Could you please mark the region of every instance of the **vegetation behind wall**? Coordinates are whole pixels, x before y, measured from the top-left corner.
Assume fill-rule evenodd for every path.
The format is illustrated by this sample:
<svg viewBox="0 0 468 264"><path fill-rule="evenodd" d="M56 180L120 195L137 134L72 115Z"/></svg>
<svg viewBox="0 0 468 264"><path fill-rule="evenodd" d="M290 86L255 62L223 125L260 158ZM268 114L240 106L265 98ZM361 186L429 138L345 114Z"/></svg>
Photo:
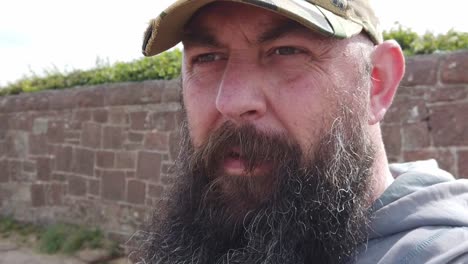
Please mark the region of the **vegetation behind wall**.
<svg viewBox="0 0 468 264"><path fill-rule="evenodd" d="M21 79L4 87L0 87L0 96L17 94L27 92L32 92L51 89L61 89L79 86L135 81L154 80L168 80L180 77L182 52L175 48L156 57L144 58L130 62L119 62L112 65L107 64L101 65L98 64L94 69L86 70L77 70L69 72L62 72L58 70L53 70L45 73L43 77L35 74ZM431 54L436 52L468 49L468 33L451 30L444 34L434 34L429 32L423 35L419 35L410 29L397 24L395 28L383 33L385 39L395 39L401 46L407 56L423 54Z"/></svg>

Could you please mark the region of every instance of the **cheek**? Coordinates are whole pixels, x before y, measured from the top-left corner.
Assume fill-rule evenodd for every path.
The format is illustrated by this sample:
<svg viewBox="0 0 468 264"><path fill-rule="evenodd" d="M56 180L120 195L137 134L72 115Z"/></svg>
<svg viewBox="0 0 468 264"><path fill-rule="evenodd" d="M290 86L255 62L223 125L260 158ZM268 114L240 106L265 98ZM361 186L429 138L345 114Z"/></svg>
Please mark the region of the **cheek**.
<svg viewBox="0 0 468 264"><path fill-rule="evenodd" d="M200 80L189 75L184 75L182 79L183 93L183 100L186 113L191 138L196 147L202 143L209 133L208 129L212 123L214 123L216 119L217 113L215 106L215 102L216 94L211 92L212 87L203 86Z"/></svg>
<svg viewBox="0 0 468 264"><path fill-rule="evenodd" d="M274 109L281 122L291 136L296 139L301 146L303 151L307 151L316 144L320 135L326 128L328 122L326 116L331 111L329 99L326 92L328 88L323 86L328 85L325 78L316 71L314 72L295 71L292 70L284 72L278 83Z"/></svg>

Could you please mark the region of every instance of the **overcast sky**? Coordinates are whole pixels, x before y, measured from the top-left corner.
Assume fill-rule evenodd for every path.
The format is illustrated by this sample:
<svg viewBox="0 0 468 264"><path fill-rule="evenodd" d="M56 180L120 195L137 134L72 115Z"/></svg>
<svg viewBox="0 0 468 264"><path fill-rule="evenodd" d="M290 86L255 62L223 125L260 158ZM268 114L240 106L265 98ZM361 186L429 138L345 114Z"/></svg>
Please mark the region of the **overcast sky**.
<svg viewBox="0 0 468 264"><path fill-rule="evenodd" d="M44 70L56 68L60 70L86 69L94 66L98 57L111 63L117 61L130 61L142 57L141 52L142 35L150 18L155 17L174 0L136 0L130 1L112 0L82 0L78 1L50 0L3 0L0 10L0 86L12 82L33 71L38 74L42 74ZM468 2L457 0L446 0L442 2L433 0L374 0L375 7L380 17L384 29L390 29L396 21L420 33L428 31L439 33L445 32L451 28L460 31L468 32L468 19L466 13Z"/></svg>

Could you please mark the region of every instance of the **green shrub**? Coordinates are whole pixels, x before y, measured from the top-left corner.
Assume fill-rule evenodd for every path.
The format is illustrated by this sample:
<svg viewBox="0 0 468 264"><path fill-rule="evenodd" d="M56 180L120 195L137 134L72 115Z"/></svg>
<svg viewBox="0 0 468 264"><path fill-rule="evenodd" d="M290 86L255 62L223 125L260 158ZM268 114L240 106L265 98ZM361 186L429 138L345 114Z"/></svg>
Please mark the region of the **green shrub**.
<svg viewBox="0 0 468 264"><path fill-rule="evenodd" d="M0 87L0 96L5 95L13 95L26 92L32 92L50 89L60 89L69 88L77 86L134 81L154 80L158 79L163 80L168 80L176 78L180 75L182 54L180 50L176 49L154 57L144 58L127 63L122 62L118 62L112 65L104 64L98 62L96 68L88 70L77 70L66 73L55 70L47 72L44 77L40 77L34 74L31 76L23 78L4 87Z"/></svg>
<svg viewBox="0 0 468 264"><path fill-rule="evenodd" d="M99 229L87 229L72 225L58 224L47 227L40 237L39 246L39 250L44 253L52 254L61 252L67 254L72 254L84 248L102 248L104 245L104 235Z"/></svg>
<svg viewBox="0 0 468 264"><path fill-rule="evenodd" d="M451 30L444 34L439 34L435 35L434 33L428 32L423 35L419 35L410 29L397 24L397 27L384 32L384 39L395 39L400 45L407 56L422 54L430 54L442 51L453 51L457 50L468 49L468 32L458 32Z"/></svg>
<svg viewBox="0 0 468 264"><path fill-rule="evenodd" d="M121 82L152 80L158 79L167 80L176 78L180 75L182 54L180 50L174 49L175 50L165 52L158 56L136 60L128 63L120 62L110 65L98 60L94 69L86 70L77 70L69 72L61 72L55 69L46 73L44 77L40 77L34 74L19 80L4 87L0 87L0 96L5 95L12 95L27 92L32 92L50 89L61 89L79 86ZM384 32L384 39L395 39L401 46L406 56L421 54L429 54L441 51L451 51L463 49L468 49L468 33L451 30L444 34L440 34L436 35L429 32L421 36L410 29L397 24L395 28Z"/></svg>
<svg viewBox="0 0 468 264"><path fill-rule="evenodd" d="M56 225L49 228L41 235L39 245L39 251L45 253L49 254L53 254L61 251L62 246L65 242L70 231L68 226L64 225Z"/></svg>

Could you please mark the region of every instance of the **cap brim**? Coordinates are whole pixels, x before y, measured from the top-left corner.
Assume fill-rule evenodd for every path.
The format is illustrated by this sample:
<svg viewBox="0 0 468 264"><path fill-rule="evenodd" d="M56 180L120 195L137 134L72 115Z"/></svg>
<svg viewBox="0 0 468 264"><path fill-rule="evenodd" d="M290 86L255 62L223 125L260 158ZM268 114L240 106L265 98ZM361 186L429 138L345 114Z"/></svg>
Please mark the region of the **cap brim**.
<svg viewBox="0 0 468 264"><path fill-rule="evenodd" d="M307 1L301 0L221 0L223 1L236 2L256 6L282 15L296 21L304 26L327 36L334 36L340 38L348 38L361 32L362 26L350 20L348 20ZM146 56L153 56L171 48L181 41L184 27L193 15L202 7L217 0L178 0L163 12L156 19L152 20L146 32L143 47L143 54Z"/></svg>

